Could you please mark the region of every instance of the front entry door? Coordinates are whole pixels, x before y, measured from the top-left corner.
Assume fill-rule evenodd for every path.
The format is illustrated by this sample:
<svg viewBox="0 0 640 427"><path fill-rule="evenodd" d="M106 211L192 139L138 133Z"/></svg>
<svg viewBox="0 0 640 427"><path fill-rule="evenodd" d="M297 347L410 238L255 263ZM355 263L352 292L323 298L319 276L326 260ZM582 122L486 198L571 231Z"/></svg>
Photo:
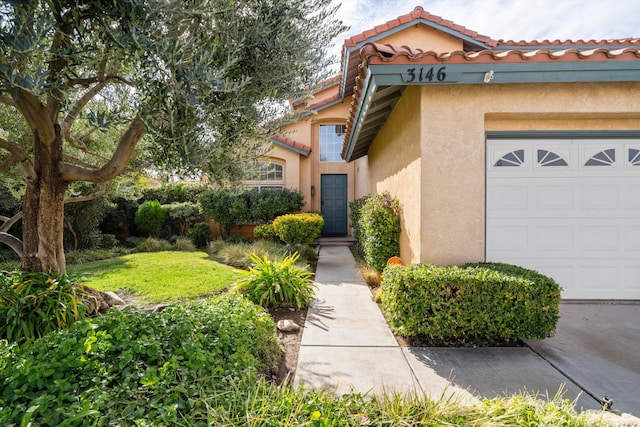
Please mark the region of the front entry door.
<svg viewBox="0 0 640 427"><path fill-rule="evenodd" d="M322 231L322 235L328 236L347 235L347 210L348 206L347 179L347 174L323 174L321 177L321 209L325 223Z"/></svg>

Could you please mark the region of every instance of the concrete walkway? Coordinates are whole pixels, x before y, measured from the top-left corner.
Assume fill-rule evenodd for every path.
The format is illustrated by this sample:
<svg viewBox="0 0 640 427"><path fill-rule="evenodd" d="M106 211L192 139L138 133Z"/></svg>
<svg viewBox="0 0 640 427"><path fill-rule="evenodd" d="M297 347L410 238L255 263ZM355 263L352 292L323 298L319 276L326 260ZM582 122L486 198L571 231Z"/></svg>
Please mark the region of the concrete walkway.
<svg viewBox="0 0 640 427"><path fill-rule="evenodd" d="M578 409L600 409L600 404L537 354L526 347L498 348L405 348L398 345L359 271L349 248L345 246L326 246L321 248L316 274L317 292L316 301L308 313L302 338L294 384L304 384L315 389L326 389L341 394L353 391L363 393L399 392L403 394L416 392L434 399L455 395L463 401L473 401L477 397L492 398L522 391L552 397L561 389L565 398L576 400Z"/></svg>

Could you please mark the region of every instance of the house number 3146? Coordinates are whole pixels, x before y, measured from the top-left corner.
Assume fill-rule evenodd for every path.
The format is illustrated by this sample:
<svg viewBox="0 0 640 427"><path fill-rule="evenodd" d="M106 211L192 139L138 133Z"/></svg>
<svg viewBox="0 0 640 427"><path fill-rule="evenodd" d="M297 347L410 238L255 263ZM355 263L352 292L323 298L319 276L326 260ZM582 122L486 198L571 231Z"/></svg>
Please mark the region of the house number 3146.
<svg viewBox="0 0 640 427"><path fill-rule="evenodd" d="M414 82L431 82L435 80L439 82L445 81L446 77L445 68L447 68L443 66L436 70L434 67L427 68L421 67L419 69L415 68L411 68L407 69L407 77L405 81L409 83Z"/></svg>

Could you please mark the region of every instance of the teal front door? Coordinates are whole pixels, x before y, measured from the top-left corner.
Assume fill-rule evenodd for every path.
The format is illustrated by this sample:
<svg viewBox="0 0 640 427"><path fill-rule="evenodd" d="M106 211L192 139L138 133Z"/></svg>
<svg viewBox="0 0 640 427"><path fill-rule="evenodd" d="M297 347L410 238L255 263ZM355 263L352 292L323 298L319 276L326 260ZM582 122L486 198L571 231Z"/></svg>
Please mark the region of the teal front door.
<svg viewBox="0 0 640 427"><path fill-rule="evenodd" d="M322 231L322 235L329 236L343 236L347 234L347 213L348 205L347 174L323 174L321 177L321 209L325 223Z"/></svg>

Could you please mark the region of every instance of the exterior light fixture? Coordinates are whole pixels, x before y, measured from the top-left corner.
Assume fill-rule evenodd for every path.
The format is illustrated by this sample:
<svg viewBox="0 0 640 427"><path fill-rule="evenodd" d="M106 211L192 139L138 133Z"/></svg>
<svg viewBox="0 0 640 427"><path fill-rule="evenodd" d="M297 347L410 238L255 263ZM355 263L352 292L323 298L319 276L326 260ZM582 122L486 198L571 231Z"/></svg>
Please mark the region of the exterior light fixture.
<svg viewBox="0 0 640 427"><path fill-rule="evenodd" d="M494 70L489 70L491 71L486 72L484 76L484 83L489 83L493 80L494 76Z"/></svg>

